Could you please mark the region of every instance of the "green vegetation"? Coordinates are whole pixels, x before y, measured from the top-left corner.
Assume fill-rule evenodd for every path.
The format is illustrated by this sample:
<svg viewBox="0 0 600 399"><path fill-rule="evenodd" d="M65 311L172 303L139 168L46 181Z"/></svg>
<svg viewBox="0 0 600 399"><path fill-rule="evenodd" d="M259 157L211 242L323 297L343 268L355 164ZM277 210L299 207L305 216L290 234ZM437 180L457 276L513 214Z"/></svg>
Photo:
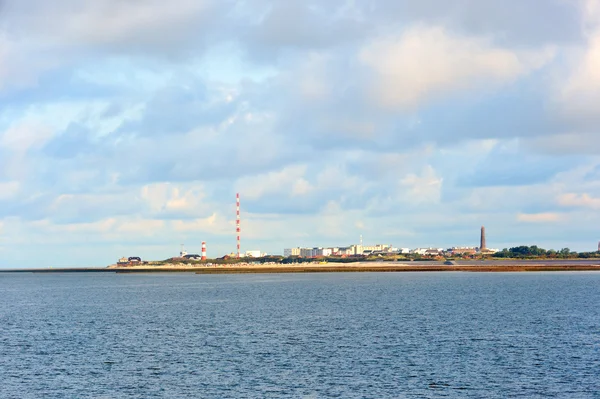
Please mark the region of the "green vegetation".
<svg viewBox="0 0 600 399"><path fill-rule="evenodd" d="M548 250L539 247L535 245L531 246L523 246L513 247L509 249L504 249L494 254L493 257L498 258L514 258L527 259L531 258L536 259L563 259L586 258L591 258L600 257L600 252L584 252L580 253L572 251L568 248L564 248L557 251L552 249Z"/></svg>

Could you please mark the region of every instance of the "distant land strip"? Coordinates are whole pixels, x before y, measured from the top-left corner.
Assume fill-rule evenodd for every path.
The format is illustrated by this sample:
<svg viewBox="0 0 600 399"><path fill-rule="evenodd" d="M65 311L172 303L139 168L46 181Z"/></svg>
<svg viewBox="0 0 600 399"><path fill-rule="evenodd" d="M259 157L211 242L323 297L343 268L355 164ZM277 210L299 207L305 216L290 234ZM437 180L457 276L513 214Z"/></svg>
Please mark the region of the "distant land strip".
<svg viewBox="0 0 600 399"><path fill-rule="evenodd" d="M310 265L303 264L295 265L233 265L174 267L163 266L145 267L77 268L43 268L21 269L5 269L0 272L17 273L91 273L95 272L124 273L175 273L218 274L286 273L323 273L346 272L530 272L563 271L600 271L600 260L593 263L589 261L582 262L575 261L556 264L549 262L530 264L526 262L483 264L469 264L465 262L459 265L431 264L433 263L415 265L410 262L400 264L391 262L369 263Z"/></svg>

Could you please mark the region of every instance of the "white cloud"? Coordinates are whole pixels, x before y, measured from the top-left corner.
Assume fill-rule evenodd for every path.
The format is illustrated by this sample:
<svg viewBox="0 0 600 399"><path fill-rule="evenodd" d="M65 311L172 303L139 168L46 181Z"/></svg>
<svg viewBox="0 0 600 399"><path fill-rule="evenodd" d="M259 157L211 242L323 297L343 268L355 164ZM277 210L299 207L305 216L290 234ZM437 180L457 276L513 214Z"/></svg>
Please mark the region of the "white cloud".
<svg viewBox="0 0 600 399"><path fill-rule="evenodd" d="M292 188L292 196L300 196L308 194L313 188L309 182L305 179L303 178L299 178L294 184Z"/></svg>
<svg viewBox="0 0 600 399"><path fill-rule="evenodd" d="M12 126L0 135L0 146L12 151L21 153L27 151L32 148L39 148L43 146L52 135L52 131L46 127L35 124L20 124Z"/></svg>
<svg viewBox="0 0 600 399"><path fill-rule="evenodd" d="M164 213L175 212L196 213L204 211L206 207L205 200L205 195L200 185L195 185L195 187L182 187L184 186L168 183L154 183L142 187L141 192L141 197L147 204L151 212L155 214Z"/></svg>
<svg viewBox="0 0 600 399"><path fill-rule="evenodd" d="M170 225L173 230L177 232L203 232L215 235L233 235L234 230L233 226L218 213L214 213L208 217L188 220L179 220L171 221Z"/></svg>
<svg viewBox="0 0 600 399"><path fill-rule="evenodd" d="M244 198L255 200L263 197L267 195L278 194L285 194L297 196L305 195L311 191L311 187L304 177L307 169L306 165L292 165L284 168L282 170L254 176L246 177L238 180L237 187L237 192L244 192Z"/></svg>
<svg viewBox="0 0 600 399"><path fill-rule="evenodd" d="M517 216L517 221L527 223L549 223L558 222L564 218L558 213L548 212L546 213L519 213Z"/></svg>
<svg viewBox="0 0 600 399"><path fill-rule="evenodd" d="M600 199L592 196L586 193L580 194L570 193L560 195L557 199L558 204L564 207L575 207L579 208L600 209Z"/></svg>
<svg viewBox="0 0 600 399"><path fill-rule="evenodd" d="M594 116L600 109L600 30L599 30L590 35L586 49L576 60L574 68L564 84L561 84L560 95L560 101L566 113L571 117Z"/></svg>
<svg viewBox="0 0 600 399"><path fill-rule="evenodd" d="M121 222L119 226L115 230L119 233L124 233L150 236L155 234L161 230L165 228L166 223L162 220L142 219L136 219L132 220L128 220Z"/></svg>
<svg viewBox="0 0 600 399"><path fill-rule="evenodd" d="M431 165L427 165L420 175L410 173L401 179L400 183L403 188L402 193L405 200L411 203L434 203L439 202L443 180L443 178L439 177L434 169Z"/></svg>
<svg viewBox="0 0 600 399"><path fill-rule="evenodd" d="M453 34L442 28L418 26L408 30L401 37L389 37L376 40L363 47L359 54L360 61L372 69L376 75L372 94L378 102L389 107L412 108L433 97L438 97L450 92L463 90L479 86L487 87L512 82L517 78L547 63L553 56L553 51L549 49L535 52L519 52L495 46L486 38L463 37Z"/></svg>
<svg viewBox="0 0 600 399"><path fill-rule="evenodd" d="M8 87L33 87L37 80L37 74L43 70L52 67L55 63L51 54L32 63L31 58L37 53L32 49L36 46L29 42L24 40L18 40L10 38L0 30L0 92ZM0 8L2 7L0 2Z"/></svg>
<svg viewBox="0 0 600 399"><path fill-rule="evenodd" d="M582 5L584 21L587 27L593 29L600 28L600 0L583 0L583 5Z"/></svg>
<svg viewBox="0 0 600 399"><path fill-rule="evenodd" d="M330 57L324 54L318 53L313 53L308 55L304 62L297 68L299 69L288 75L294 81L290 83L296 86L296 90L307 100L312 101L318 101L327 98L331 93L332 89L327 74L327 67Z"/></svg>
<svg viewBox="0 0 600 399"><path fill-rule="evenodd" d="M331 189L346 190L350 190L355 193L362 191L361 190L361 184L365 184L358 176L353 176L346 170L336 163L335 165L329 165L325 167L316 175L315 184L315 189L322 190L329 188Z"/></svg>
<svg viewBox="0 0 600 399"><path fill-rule="evenodd" d="M2 200L9 199L13 197L19 192L21 185L18 181L10 181L8 182L0 182L0 200Z"/></svg>
<svg viewBox="0 0 600 399"><path fill-rule="evenodd" d="M586 40L585 45L570 52L571 68L566 77L562 75L557 82L558 101L565 115L577 121L583 118L595 117L600 110L600 0L584 0L581 2L582 8L582 27L583 35Z"/></svg>

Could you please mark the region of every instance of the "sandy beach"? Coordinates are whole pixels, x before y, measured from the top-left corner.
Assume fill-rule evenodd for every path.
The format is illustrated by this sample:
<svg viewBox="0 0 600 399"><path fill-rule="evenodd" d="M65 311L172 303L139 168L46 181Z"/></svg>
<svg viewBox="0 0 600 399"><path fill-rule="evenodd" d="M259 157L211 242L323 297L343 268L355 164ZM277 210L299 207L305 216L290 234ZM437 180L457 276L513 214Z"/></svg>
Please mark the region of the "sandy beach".
<svg viewBox="0 0 600 399"><path fill-rule="evenodd" d="M297 273L336 272L524 272L547 271L600 271L600 260L588 261L572 260L574 261L549 261L541 262L521 261L499 262L495 261L473 262L464 262L453 265L446 265L441 262L362 262L343 264L330 263L324 264L309 263L305 264L277 264L255 265L251 264L219 265L206 266L202 265L171 265L149 266L114 267L110 268L119 273L177 272L193 272L199 274L229 274L252 273Z"/></svg>

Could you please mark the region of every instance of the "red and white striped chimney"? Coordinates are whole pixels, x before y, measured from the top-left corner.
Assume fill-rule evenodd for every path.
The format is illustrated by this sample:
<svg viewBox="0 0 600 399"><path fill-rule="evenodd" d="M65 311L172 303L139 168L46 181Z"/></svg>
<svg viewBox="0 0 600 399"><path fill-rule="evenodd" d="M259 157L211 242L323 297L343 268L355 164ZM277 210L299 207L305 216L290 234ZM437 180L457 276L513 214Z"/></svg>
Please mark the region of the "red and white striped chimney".
<svg viewBox="0 0 600 399"><path fill-rule="evenodd" d="M203 240L202 245L201 260L205 260L207 259L206 252L206 241L205 243Z"/></svg>
<svg viewBox="0 0 600 399"><path fill-rule="evenodd" d="M240 252L241 248L240 239L240 231L241 233L240 224L240 196L238 192L236 195L236 224L237 244L237 257L239 258L241 257Z"/></svg>

